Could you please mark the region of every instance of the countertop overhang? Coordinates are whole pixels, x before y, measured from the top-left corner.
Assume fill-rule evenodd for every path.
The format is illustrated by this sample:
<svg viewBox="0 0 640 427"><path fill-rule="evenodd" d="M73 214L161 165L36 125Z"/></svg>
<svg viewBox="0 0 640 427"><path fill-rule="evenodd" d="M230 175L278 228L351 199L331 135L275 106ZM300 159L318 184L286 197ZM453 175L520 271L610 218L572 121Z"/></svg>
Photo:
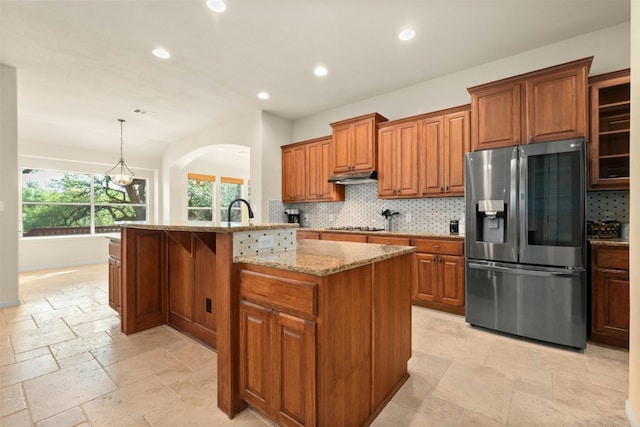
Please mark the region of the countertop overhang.
<svg viewBox="0 0 640 427"><path fill-rule="evenodd" d="M297 249L289 251L268 253L246 256L236 256L233 262L257 265L319 276L325 276L402 255L413 253L416 247L411 246L400 246L379 244L309 240L298 241Z"/></svg>
<svg viewBox="0 0 640 427"><path fill-rule="evenodd" d="M349 230L324 228L302 227L298 230L302 232L304 231L313 232L351 234L364 234L374 236L387 236L396 237L419 238L447 239L452 240L463 241L466 235L462 234L439 233L431 232L409 231L375 231L359 229Z"/></svg>
<svg viewBox="0 0 640 427"><path fill-rule="evenodd" d="M210 225L206 223L174 222L170 223L140 223L122 224L122 228L130 228L156 230L173 231L202 232L227 233L231 233L249 231L254 231L289 228L299 228L299 224L283 223L269 223L234 226L222 226Z"/></svg>

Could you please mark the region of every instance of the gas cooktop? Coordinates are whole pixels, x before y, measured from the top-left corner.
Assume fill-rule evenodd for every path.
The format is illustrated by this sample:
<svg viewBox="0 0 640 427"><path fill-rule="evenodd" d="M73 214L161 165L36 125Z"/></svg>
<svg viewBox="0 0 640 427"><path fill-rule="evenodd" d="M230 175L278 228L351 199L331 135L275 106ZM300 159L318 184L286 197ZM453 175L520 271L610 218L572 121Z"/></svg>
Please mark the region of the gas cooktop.
<svg viewBox="0 0 640 427"><path fill-rule="evenodd" d="M335 230L354 231L384 231L384 229L382 228L377 228L369 226L334 226L332 227L328 227L325 229L330 230Z"/></svg>

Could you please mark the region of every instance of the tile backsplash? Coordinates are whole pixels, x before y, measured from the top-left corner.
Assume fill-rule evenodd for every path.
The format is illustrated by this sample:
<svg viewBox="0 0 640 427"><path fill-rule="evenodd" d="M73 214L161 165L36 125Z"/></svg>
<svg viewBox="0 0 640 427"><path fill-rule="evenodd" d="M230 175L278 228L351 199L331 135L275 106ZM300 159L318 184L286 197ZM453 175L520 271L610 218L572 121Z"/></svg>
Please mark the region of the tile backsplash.
<svg viewBox="0 0 640 427"><path fill-rule="evenodd" d="M461 220L464 216L465 205L463 197L406 199L385 200L377 198L377 184L346 185L345 202L307 203L287 203L286 207L300 208L302 225L317 228L325 228L333 226L366 226L383 228L384 222L380 212L386 209L399 212L392 222L395 231L406 231L442 233L448 233L450 220L455 219ZM629 222L629 191L601 191L587 193L587 220L615 219L623 223ZM279 200L269 200L269 223L286 222L285 205Z"/></svg>

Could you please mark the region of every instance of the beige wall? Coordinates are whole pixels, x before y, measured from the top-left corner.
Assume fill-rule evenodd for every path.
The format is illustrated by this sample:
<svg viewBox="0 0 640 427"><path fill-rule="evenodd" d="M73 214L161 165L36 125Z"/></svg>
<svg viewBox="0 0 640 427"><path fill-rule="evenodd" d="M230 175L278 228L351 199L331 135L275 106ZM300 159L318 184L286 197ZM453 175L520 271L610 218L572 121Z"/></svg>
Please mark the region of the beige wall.
<svg viewBox="0 0 640 427"><path fill-rule="evenodd" d="M15 68L0 64L0 171L0 224L0 267L0 307L19 304L18 283L18 196L16 189L18 185L18 173L17 160L18 156L17 129L17 73Z"/></svg>
<svg viewBox="0 0 640 427"><path fill-rule="evenodd" d="M630 422L633 427L640 427L640 266L637 262L640 258L640 84L636 84L640 79L640 0L631 0L631 46L632 94L631 111L632 115L631 124L631 178L632 186L630 194L631 202L630 223L634 224L630 228L630 258L631 280L630 293L631 303L630 340L629 399L626 410Z"/></svg>

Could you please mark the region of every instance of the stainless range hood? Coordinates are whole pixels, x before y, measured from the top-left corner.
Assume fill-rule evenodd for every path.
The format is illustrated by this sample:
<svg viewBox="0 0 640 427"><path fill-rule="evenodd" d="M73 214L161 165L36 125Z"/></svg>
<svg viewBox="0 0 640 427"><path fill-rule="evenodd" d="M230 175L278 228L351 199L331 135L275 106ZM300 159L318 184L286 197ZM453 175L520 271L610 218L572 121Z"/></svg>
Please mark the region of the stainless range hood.
<svg viewBox="0 0 640 427"><path fill-rule="evenodd" d="M356 172L340 174L332 176L327 180L331 183L346 185L358 184L369 183L373 183L377 182L377 171L372 171Z"/></svg>

